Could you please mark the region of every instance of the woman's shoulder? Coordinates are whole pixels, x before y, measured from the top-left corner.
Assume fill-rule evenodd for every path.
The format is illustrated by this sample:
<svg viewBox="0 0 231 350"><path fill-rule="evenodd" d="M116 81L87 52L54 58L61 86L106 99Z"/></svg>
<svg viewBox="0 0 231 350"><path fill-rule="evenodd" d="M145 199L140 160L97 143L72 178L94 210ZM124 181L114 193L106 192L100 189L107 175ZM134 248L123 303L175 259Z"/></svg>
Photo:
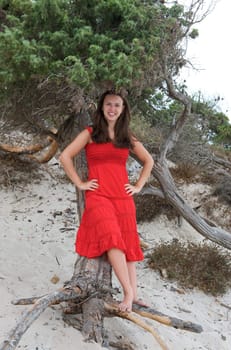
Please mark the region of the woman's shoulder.
<svg viewBox="0 0 231 350"><path fill-rule="evenodd" d="M93 131L93 127L91 126L86 126L85 129L86 130L87 130L91 135Z"/></svg>

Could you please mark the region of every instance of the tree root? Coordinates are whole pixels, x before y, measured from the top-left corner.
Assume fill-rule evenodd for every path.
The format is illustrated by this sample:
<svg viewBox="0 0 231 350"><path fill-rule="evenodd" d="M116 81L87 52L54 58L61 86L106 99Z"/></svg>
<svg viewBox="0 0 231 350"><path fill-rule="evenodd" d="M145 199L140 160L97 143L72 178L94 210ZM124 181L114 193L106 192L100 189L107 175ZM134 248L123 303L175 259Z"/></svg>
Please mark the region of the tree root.
<svg viewBox="0 0 231 350"><path fill-rule="evenodd" d="M99 326L102 322L102 317L112 316L112 315L129 320L152 334L163 350L167 350L167 347L162 340L156 331L141 318L142 317L148 318L169 326L194 332L202 332L202 327L191 322L186 322L182 320L165 315L153 309L135 305L133 307L133 311L129 313L120 311L117 305L106 302L101 299L96 298L96 292L89 296L77 287L72 287L68 286L49 294L39 297L23 299L20 299L13 302L14 305L27 305L32 303L34 307L23 313L21 318L15 328L9 333L8 338L0 346L0 350L14 350L18 344L23 335L31 325L47 307L64 302L69 302L76 305L83 304L87 305L81 316L81 314L68 316L64 316L64 320L66 321L74 327L82 331L86 339L89 340L93 338L99 343L103 341L101 336L102 330ZM90 300L91 305L88 304Z"/></svg>
<svg viewBox="0 0 231 350"><path fill-rule="evenodd" d="M189 331L197 333L202 333L203 329L200 325L193 323L189 321L184 321L180 319L166 315L152 308L148 308L136 305L133 306L133 311L138 314L142 316L156 321L165 325L173 327L177 329L180 329Z"/></svg>
<svg viewBox="0 0 231 350"><path fill-rule="evenodd" d="M75 299L81 295L81 291L76 288L75 290L66 289L62 289L46 295L38 299L39 298L22 299L23 301L19 301L13 304L24 305L25 300L29 300L34 301L33 307L29 310L23 313L21 318L17 325L11 331L8 336L8 339L3 342L0 346L0 350L14 350L18 344L22 336L36 319L40 316L41 313L45 311L48 306L60 303L61 302Z"/></svg>
<svg viewBox="0 0 231 350"><path fill-rule="evenodd" d="M116 290L112 290L111 277L111 267L108 263L107 259L103 256L99 258L92 259L88 259L78 256L74 268L74 273L70 281L64 282L64 287L54 292L38 297L18 299L12 303L15 305L23 305L34 304L31 308L22 314L21 318L18 322L14 329L12 329L7 338L0 346L0 350L14 350L25 332L47 307L63 303L63 317L64 321L81 331L87 341L92 340L102 345L104 341L103 318L116 316L127 319L135 323L152 334L163 350L167 350L166 346L155 330L142 319L143 317L152 319L166 325L195 332L202 332L202 327L198 325L167 316L153 309L135 305L133 305L133 312L129 313L121 312L113 300L112 296Z"/></svg>
<svg viewBox="0 0 231 350"><path fill-rule="evenodd" d="M123 312L119 311L117 306L110 304L105 303L105 308L107 311L112 313L119 317L127 319L136 324L139 326L152 334L160 346L162 350L168 350L167 346L166 345L161 338L157 332L141 318L138 316L133 312Z"/></svg>

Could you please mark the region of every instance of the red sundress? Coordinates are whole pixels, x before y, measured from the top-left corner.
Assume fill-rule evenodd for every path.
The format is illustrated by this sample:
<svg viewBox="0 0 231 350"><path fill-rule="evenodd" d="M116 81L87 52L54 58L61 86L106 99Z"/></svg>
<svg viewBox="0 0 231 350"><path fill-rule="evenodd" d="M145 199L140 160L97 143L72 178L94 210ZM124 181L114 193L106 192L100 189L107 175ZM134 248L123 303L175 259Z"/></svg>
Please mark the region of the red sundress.
<svg viewBox="0 0 231 350"><path fill-rule="evenodd" d="M94 191L86 191L86 200L84 213L76 237L76 252L80 255L88 258L92 258L100 256L104 253L112 248L117 248L121 250L125 253L127 261L136 261L143 260L143 256L137 231L136 216L136 211L133 197L126 194L124 185L129 182L126 167L126 162L130 151L126 148L116 148L111 142L98 144L93 142L86 145L85 149L88 166L88 179L98 179L99 188ZM91 134L92 128L86 128Z"/></svg>

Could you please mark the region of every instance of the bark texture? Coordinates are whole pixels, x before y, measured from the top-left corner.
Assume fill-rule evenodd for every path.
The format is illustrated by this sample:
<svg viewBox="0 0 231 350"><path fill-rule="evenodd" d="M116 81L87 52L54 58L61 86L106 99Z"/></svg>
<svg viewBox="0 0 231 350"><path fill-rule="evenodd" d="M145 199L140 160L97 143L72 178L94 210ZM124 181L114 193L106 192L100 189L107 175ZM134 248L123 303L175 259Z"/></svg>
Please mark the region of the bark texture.
<svg viewBox="0 0 231 350"><path fill-rule="evenodd" d="M112 296L116 292L112 289L111 282L111 268L105 256L95 259L87 259L82 257L78 257L75 264L72 279L64 284L64 287L57 291L40 297L35 298L21 299L14 301L14 305L24 305L33 304L31 308L24 313L16 326L12 329L7 338L0 346L0 350L15 350L20 340L23 335L31 325L41 314L49 306L62 303L64 304L64 321L70 325L81 331L86 341L94 341L102 345L104 342L104 332L103 323L104 317L111 317L115 316L127 319L151 333L159 344L161 348L167 350L167 347L158 334L143 318L148 318L154 320L168 326L198 333L202 332L202 327L197 324L172 317L162 313L152 308L147 308L140 306L133 306L133 312L129 313L120 312Z"/></svg>

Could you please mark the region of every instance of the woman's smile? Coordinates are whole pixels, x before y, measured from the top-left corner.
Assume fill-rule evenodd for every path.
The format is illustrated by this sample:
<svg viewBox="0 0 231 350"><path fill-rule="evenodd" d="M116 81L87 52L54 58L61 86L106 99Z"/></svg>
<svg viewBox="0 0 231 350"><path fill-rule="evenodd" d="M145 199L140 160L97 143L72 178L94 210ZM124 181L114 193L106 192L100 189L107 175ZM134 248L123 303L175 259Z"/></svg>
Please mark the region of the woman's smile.
<svg viewBox="0 0 231 350"><path fill-rule="evenodd" d="M109 122L113 121L114 122L118 119L123 111L124 107L122 98L120 96L114 95L107 95L105 98L103 105L103 111L105 119Z"/></svg>

